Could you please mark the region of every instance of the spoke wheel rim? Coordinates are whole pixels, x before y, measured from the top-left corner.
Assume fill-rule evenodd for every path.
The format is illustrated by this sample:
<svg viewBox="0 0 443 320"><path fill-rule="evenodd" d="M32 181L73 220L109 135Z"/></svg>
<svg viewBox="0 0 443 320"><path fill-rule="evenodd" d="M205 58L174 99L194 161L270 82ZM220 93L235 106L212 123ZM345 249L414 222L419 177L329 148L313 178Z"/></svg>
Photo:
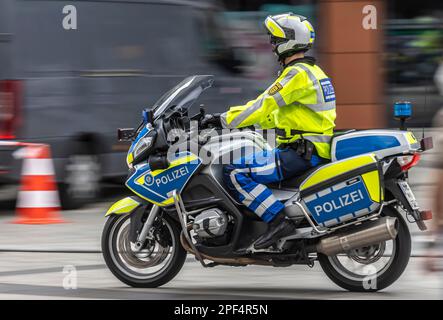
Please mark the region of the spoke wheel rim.
<svg viewBox="0 0 443 320"><path fill-rule="evenodd" d="M329 260L334 269L341 275L349 280L358 281L362 281L370 278L379 277L386 272L394 261L397 251L397 245L395 240L390 240L374 245L356 249L349 252L328 257Z"/></svg>
<svg viewBox="0 0 443 320"><path fill-rule="evenodd" d="M167 229L171 238L171 245L163 246L159 244L156 240L148 240L148 245L138 253L133 252L134 247L129 240L129 227L130 221L129 216L121 216L111 229L109 240L110 251L112 260L119 270L129 277L141 280L148 280L157 277L166 270L171 264L173 259L175 246L177 245L174 235L172 227L167 220L163 219L160 221Z"/></svg>

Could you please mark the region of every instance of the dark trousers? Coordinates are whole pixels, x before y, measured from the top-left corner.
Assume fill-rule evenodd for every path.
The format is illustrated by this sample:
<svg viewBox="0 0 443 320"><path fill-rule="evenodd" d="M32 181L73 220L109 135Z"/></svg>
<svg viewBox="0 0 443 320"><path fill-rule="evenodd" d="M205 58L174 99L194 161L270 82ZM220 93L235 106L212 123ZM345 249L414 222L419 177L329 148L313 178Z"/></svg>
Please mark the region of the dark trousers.
<svg viewBox="0 0 443 320"><path fill-rule="evenodd" d="M314 155L311 161L306 160L290 147L262 151L249 155L238 160L233 164L225 165L223 171L225 183L234 197L268 223L274 219L284 208L284 204L273 195L270 189L265 186L265 184L278 182L292 177L307 170L319 162L319 158Z"/></svg>

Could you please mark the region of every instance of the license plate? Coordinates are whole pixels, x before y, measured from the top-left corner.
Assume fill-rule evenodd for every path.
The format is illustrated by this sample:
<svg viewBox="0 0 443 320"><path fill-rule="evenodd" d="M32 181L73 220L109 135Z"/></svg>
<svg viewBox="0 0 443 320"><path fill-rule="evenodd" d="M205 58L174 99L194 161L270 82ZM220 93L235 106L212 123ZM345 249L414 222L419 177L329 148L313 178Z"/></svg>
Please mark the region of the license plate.
<svg viewBox="0 0 443 320"><path fill-rule="evenodd" d="M419 208L418 203L407 181L399 181L398 184L403 193L413 210L418 210Z"/></svg>

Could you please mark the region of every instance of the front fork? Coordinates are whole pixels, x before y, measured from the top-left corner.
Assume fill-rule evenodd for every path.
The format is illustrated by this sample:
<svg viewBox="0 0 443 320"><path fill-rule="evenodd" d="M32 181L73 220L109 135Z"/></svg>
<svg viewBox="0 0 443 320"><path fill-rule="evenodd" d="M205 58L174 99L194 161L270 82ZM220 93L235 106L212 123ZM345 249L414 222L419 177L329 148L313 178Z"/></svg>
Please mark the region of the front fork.
<svg viewBox="0 0 443 320"><path fill-rule="evenodd" d="M147 238L155 219L160 211L160 207L156 205L153 205L148 216L148 217L136 239L134 250L135 252L139 252L142 249L146 239Z"/></svg>
<svg viewBox="0 0 443 320"><path fill-rule="evenodd" d="M140 219L139 223L144 223L142 228L135 239L131 240L131 242L134 241L133 251L138 252L142 249L146 239L149 237L149 233L156 218L161 210L159 206L155 205L152 205L149 214L145 223L141 221L146 213L145 211L148 204L139 198L134 196L132 196L120 200L113 204L107 212L105 216L114 215L129 214L133 215L130 219ZM137 226L136 229L138 229L138 223L133 223ZM137 210L144 210L141 212L137 212Z"/></svg>

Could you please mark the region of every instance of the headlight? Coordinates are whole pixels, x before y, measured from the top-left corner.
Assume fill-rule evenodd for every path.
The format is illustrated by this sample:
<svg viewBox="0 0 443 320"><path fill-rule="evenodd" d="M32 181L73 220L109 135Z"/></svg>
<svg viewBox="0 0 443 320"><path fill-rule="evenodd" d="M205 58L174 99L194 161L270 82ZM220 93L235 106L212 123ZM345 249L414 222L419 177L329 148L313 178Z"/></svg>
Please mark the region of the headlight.
<svg viewBox="0 0 443 320"><path fill-rule="evenodd" d="M154 140L154 137L152 136L148 137L147 137L140 139L140 140L136 145L133 152L134 156L134 160L135 159L144 152L148 150L153 144Z"/></svg>

